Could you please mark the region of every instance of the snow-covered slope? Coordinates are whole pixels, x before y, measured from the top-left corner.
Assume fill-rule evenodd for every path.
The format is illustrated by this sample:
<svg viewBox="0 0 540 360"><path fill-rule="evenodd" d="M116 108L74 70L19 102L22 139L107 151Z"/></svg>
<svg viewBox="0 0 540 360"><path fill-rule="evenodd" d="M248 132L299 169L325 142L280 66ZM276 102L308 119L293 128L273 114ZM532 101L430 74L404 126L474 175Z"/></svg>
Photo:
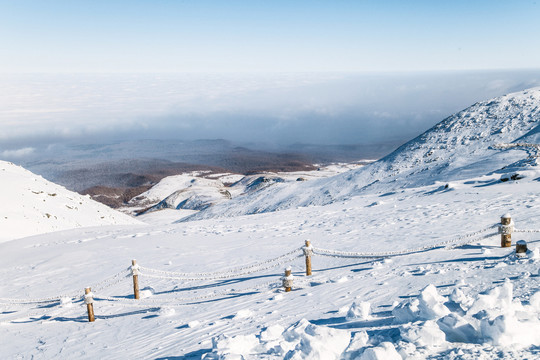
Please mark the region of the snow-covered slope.
<svg viewBox="0 0 540 360"><path fill-rule="evenodd" d="M436 152L436 162L417 157L451 139L471 139L471 133L492 127L486 124L462 126L456 115L373 166L322 180L277 183L239 199L262 194L269 200L273 191L282 200L286 187L291 195L290 209L243 216L176 223L122 227L116 226L68 230L0 243L0 273L6 281L0 283L0 318L1 358L12 359L133 358L203 360L232 359L301 360L536 359L540 357L540 240L540 172L534 143L538 109L525 100L505 132L494 131L471 146L450 140L452 153ZM518 257L514 247L502 248L497 226L501 215L510 212L514 221L512 243L525 240L529 250ZM305 260L301 247L308 238L314 247L311 276L305 276ZM88 323L83 290L91 285L96 322ZM132 276L127 266L137 258L141 299L134 300ZM223 202L239 214L253 211L251 202L233 201ZM286 293L282 286L283 271L289 266L294 276L292 291ZM320 193L325 206L293 207ZM39 207L43 199L33 196L28 205ZM502 114L506 100L498 99L496 112ZM530 109L532 122L519 120ZM530 99L525 93L507 99ZM497 143L516 142L491 149ZM408 162L419 158L417 166ZM395 174L386 167L394 165Z"/></svg>
<svg viewBox="0 0 540 360"><path fill-rule="evenodd" d="M392 153L380 160L367 166L331 178L308 183L288 184L276 184L267 190L249 195L193 215L190 219L197 219L248 214L280 210L302 206L327 204L368 192L395 191L402 188L428 185L437 182L446 182L484 175L499 171L505 172L504 167L516 164L523 168L531 164L527 162L518 162L531 155L527 148L495 148L496 144L529 141L537 141L540 122L540 87L503 96L476 104L446 119L421 135L405 144Z"/></svg>
<svg viewBox="0 0 540 360"><path fill-rule="evenodd" d="M131 206L146 208L145 213L163 209L172 209L201 210L216 203L232 197L220 180L204 178L186 174L182 175L169 176L163 179L149 190L141 194L129 202Z"/></svg>
<svg viewBox="0 0 540 360"><path fill-rule="evenodd" d="M433 185L405 189L389 194L364 194L343 202L241 217L142 227L106 227L68 230L0 244L0 272L7 281L0 284L0 331L2 359L138 358L199 360L224 359L268 360L291 359L313 360L392 359L533 359L539 357L540 295L539 278L540 184L533 175L517 181L497 182L498 174L454 182L446 189ZM526 240L531 251L523 258L516 258L513 248L501 248L495 224L509 210L519 231L513 234L513 241ZM309 238L316 249L328 249L327 257L318 252L312 257L313 276L305 277L305 261L299 248ZM132 280L127 268L135 257L141 267L139 277L142 299L134 301ZM96 321L89 324L82 296L85 286L92 286ZM291 266L294 273L293 292L283 292L280 279L286 266ZM399 257L361 258L364 253L393 252Z"/></svg>
<svg viewBox="0 0 540 360"><path fill-rule="evenodd" d="M199 211L234 198L261 191L277 183L291 183L318 179L330 177L343 172L363 166L362 164L349 164L341 163L321 167L314 171L282 172L268 172L243 176L243 175L226 173L220 174L207 174L203 172L193 172L180 175L170 176L163 179L149 190L131 199L127 207L123 207L122 211L132 214L147 214L154 211L166 209L187 210L194 210ZM183 216L178 214L177 220Z"/></svg>
<svg viewBox="0 0 540 360"><path fill-rule="evenodd" d="M45 179L9 162L0 161L0 199L2 203L0 207L0 242L37 234L79 227L107 225L115 225L140 224L140 222L126 215L111 209L86 197L70 191Z"/></svg>

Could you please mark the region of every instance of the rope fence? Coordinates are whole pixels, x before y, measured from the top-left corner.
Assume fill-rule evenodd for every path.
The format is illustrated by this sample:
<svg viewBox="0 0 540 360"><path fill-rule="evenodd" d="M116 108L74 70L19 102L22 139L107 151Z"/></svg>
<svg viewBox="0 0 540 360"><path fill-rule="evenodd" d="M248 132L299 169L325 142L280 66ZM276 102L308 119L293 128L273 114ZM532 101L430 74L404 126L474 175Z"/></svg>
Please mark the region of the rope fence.
<svg viewBox="0 0 540 360"><path fill-rule="evenodd" d="M55 296L40 298L17 299L15 298L0 298L0 304L4 303L11 304L48 304L58 302L60 302L64 299L73 299L82 298L81 291L72 291L72 292ZM106 289L116 285L121 282L126 278L128 278L132 275L128 271L128 267L126 269L118 273L95 284L93 287L97 289L97 291L102 291Z"/></svg>
<svg viewBox="0 0 540 360"><path fill-rule="evenodd" d="M197 273L185 273L166 271L144 267L138 267L141 271L140 275L148 277L164 279L188 280L220 280L243 276L275 268L290 262L303 255L300 254L294 255L293 254L301 252L301 248L297 248L281 256L248 266L215 272ZM160 274L160 275L147 274L149 273Z"/></svg>
<svg viewBox="0 0 540 360"><path fill-rule="evenodd" d="M515 229L514 232L517 233L540 233L540 230L520 229Z"/></svg>
<svg viewBox="0 0 540 360"><path fill-rule="evenodd" d="M4 307L8 305L17 309L0 313L0 323L15 322L20 319L50 319L71 311L81 312L80 307L73 305L87 306L89 321L94 321L94 312L93 307L96 301L105 304L147 308L153 306L184 306L222 298L225 299L248 295L264 291L272 291L283 288L286 293L293 288L303 288L310 287L312 283L308 280L311 273L312 255L338 258L377 259L409 255L437 249L450 250L499 235L501 235L501 247L510 247L511 233L540 233L540 230L530 229L515 229L509 214L501 216L501 223L493 225L457 238L443 241L433 244L410 249L382 252L360 252L344 251L314 247L309 240L302 246L277 257L242 267L236 267L213 272L180 272L168 271L142 266L132 259L132 265L86 289L84 295L79 290L51 297L18 299L12 298L0 298L0 306ZM249 280L241 277L267 271L293 262L304 256L306 261L306 277L296 279L289 266L285 271L285 276L281 277L281 286L277 279L250 287L238 289L234 288L197 295L202 289L230 286L230 282L218 282L222 280L236 279L240 281ZM179 289L175 286L172 290L163 291L158 294L152 289L150 295L139 289L139 277L150 279L173 281L196 281L215 282L195 287ZM104 294L105 290L115 287L131 278L133 279L133 297L119 296L108 296ZM195 292L194 296L180 297L160 296L181 291ZM522 253L524 241L518 241L519 248ZM498 232L492 232L494 228L498 228Z"/></svg>

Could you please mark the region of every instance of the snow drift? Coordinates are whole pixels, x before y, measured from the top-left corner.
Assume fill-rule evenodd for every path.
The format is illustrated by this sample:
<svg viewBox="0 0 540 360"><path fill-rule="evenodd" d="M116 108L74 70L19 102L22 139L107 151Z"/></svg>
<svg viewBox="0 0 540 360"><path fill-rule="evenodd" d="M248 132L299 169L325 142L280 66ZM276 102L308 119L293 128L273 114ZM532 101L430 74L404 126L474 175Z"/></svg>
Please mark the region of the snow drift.
<svg viewBox="0 0 540 360"><path fill-rule="evenodd" d="M213 339L213 350L201 357L205 360L275 358L291 359L348 360L352 359L379 360L418 358L418 348L445 349L464 343L485 344L508 347L525 348L540 343L540 319L540 292L536 292L525 305L513 296L513 284L507 280L503 285L495 287L482 294L465 294L457 287L449 297L439 295L435 286L431 284L424 288L419 295L401 303L393 310L394 320L399 326L399 333L393 342L382 336L371 336L365 331L356 332L315 325L304 319L286 329L279 325L269 326L256 335L219 336ZM357 307L353 302L351 309Z"/></svg>

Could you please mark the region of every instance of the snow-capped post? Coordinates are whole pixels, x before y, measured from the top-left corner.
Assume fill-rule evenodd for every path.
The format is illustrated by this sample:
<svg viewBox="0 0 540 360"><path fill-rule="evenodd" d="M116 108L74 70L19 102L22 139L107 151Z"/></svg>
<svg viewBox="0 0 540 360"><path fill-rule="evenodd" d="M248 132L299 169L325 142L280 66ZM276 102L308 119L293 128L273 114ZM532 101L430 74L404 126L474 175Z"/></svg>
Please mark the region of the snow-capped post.
<svg viewBox="0 0 540 360"><path fill-rule="evenodd" d="M520 240L516 242L516 255L519 256L526 256L527 250L527 245L526 241L522 240Z"/></svg>
<svg viewBox="0 0 540 360"><path fill-rule="evenodd" d="M93 322L95 321L93 305L94 300L93 298L93 294L90 287L86 287L85 290L84 301L87 306L88 318L89 322Z"/></svg>
<svg viewBox="0 0 540 360"><path fill-rule="evenodd" d="M289 266L285 271L285 275L286 276L282 277L282 284L285 289L285 292L290 292L292 289L294 276L292 274L292 270Z"/></svg>
<svg viewBox="0 0 540 360"><path fill-rule="evenodd" d="M501 247L510 247L511 245L511 235L514 229L514 223L512 219L511 220L511 215L507 213L501 217L501 224L499 227L499 232L501 235Z"/></svg>
<svg viewBox="0 0 540 360"><path fill-rule="evenodd" d="M139 270L140 268L135 259L133 259L131 269L133 277L134 299L139 299L139 285L138 280Z"/></svg>
<svg viewBox="0 0 540 360"><path fill-rule="evenodd" d="M306 275L308 276L312 275L311 257L313 253L313 247L310 242L310 240L305 240L305 245L302 249L305 256L306 266Z"/></svg>

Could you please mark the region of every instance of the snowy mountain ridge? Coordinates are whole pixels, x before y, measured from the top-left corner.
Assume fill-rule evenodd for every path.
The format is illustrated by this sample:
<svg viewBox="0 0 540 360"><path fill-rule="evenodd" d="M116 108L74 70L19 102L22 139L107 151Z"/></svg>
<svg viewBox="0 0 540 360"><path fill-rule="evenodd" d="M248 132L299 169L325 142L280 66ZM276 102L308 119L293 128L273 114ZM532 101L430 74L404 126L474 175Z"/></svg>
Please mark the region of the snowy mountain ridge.
<svg viewBox="0 0 540 360"><path fill-rule="evenodd" d="M320 167L315 170L310 170L290 172L265 172L247 175L233 174L229 173L207 174L203 172L194 172L166 177L147 191L130 200L127 206L120 210L129 214L147 214L154 211L166 209L187 210L199 211L223 202L226 202L233 198L246 196L248 194L259 192L277 183L288 184L330 177L364 165L354 163L348 164L340 163Z"/></svg>
<svg viewBox="0 0 540 360"><path fill-rule="evenodd" d="M107 225L133 225L141 223L135 219L94 201L88 197L72 192L10 162L0 161L0 198L2 202L0 209L0 242L48 232L80 227Z"/></svg>
<svg viewBox="0 0 540 360"><path fill-rule="evenodd" d="M276 184L268 189L209 208L187 219L192 220L217 217L242 215L273 211L311 205L323 205L342 200L367 192L395 191L405 188L428 185L439 182L443 183L486 175L496 172L505 173L505 167L517 167L523 170L536 165L536 161L522 162L528 155L526 149L514 148L496 148L497 144L519 142L537 142L540 122L540 87L506 95L478 103L449 117L380 160L362 168L344 173L328 179L296 184Z"/></svg>

